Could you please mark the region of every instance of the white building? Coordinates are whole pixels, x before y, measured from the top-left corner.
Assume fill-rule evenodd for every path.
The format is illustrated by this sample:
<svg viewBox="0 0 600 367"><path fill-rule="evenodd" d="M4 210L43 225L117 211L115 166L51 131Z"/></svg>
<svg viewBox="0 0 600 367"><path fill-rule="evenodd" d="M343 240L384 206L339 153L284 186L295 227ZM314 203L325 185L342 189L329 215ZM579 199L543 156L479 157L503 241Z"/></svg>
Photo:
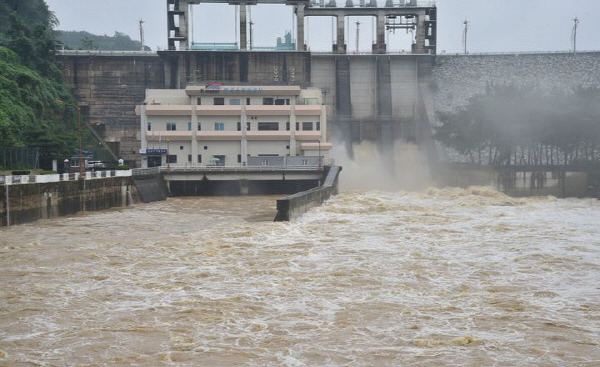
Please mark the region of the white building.
<svg viewBox="0 0 600 367"><path fill-rule="evenodd" d="M270 165L283 166L320 166L323 158L328 158L331 145L327 140L326 106L322 104L322 95L318 88L301 89L297 86L236 86L209 85L205 86L189 86L185 89L147 89L145 104L136 107L136 111L141 118L141 141L142 167L151 167L160 165L187 166L261 166Z"/></svg>

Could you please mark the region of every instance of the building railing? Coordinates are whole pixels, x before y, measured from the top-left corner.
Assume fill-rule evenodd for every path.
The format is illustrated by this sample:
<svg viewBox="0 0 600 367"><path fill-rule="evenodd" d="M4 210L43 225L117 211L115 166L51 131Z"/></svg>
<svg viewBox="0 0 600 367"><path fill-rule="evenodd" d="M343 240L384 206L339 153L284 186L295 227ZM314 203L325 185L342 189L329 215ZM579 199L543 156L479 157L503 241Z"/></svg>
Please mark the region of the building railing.
<svg viewBox="0 0 600 367"><path fill-rule="evenodd" d="M429 0L393 0L393 7L432 7L436 6L435 1ZM329 0L325 0L322 4L317 2L312 2L310 5L311 8L345 8L346 1L342 0L337 0L333 2L335 5L334 7ZM375 8L386 7L381 4L377 4L377 6L369 6L373 3L369 1L362 5L357 1L353 1L353 7L371 8Z"/></svg>
<svg viewBox="0 0 600 367"><path fill-rule="evenodd" d="M313 157L300 156L296 157L250 157L257 160L249 160L248 165L237 165L233 166L229 165L186 165L182 166L178 165L161 166L148 168L138 168L132 170L133 176L151 175L162 173L185 173L208 172L274 172L297 171L320 171L325 166L334 164L334 159L319 159L319 157Z"/></svg>
<svg viewBox="0 0 600 367"><path fill-rule="evenodd" d="M22 184L35 183L44 183L66 181L77 181L80 177L80 173L64 173L62 174L34 175L5 175L7 176L0 175L0 185ZM96 179L116 177L128 177L132 176L132 170L109 170L103 171L85 172L83 179L87 180Z"/></svg>
<svg viewBox="0 0 600 367"><path fill-rule="evenodd" d="M319 171L323 167L313 166L244 166L246 167L238 166L206 166L170 167L168 168L163 166L161 168L161 172L172 173L183 173L206 172L275 172L298 171L303 171L310 172Z"/></svg>

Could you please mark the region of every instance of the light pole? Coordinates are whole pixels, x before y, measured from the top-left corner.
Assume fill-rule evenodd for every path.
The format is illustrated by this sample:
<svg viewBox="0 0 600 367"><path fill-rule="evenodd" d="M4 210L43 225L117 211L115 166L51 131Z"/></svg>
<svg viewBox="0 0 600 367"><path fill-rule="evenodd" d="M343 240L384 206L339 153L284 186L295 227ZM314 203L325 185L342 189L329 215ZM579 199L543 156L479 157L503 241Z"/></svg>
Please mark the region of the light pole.
<svg viewBox="0 0 600 367"><path fill-rule="evenodd" d="M170 144L170 140L167 140L167 152L166 156L167 164L167 169L168 173L170 171L170 167L169 152Z"/></svg>
<svg viewBox="0 0 600 367"><path fill-rule="evenodd" d="M577 17L573 18L574 24L572 31L573 52L575 54L577 51L577 30L579 22L579 21Z"/></svg>
<svg viewBox="0 0 600 367"><path fill-rule="evenodd" d="M465 20L463 23L464 27L463 32L463 41L464 53L466 56L467 52L467 45L468 27L469 23L465 18Z"/></svg>
<svg viewBox="0 0 600 367"><path fill-rule="evenodd" d="M359 51L359 42L360 28L359 28L361 23L358 21L356 21L356 52L358 55Z"/></svg>
<svg viewBox="0 0 600 367"><path fill-rule="evenodd" d="M84 168L82 154L82 140L81 121L81 117L80 108L78 105L66 102L61 100L57 100L58 103L75 108L77 112L78 128L79 151L79 179L82 180L84 179Z"/></svg>
<svg viewBox="0 0 600 367"><path fill-rule="evenodd" d="M321 139L319 139L318 144L319 160L319 169L323 168L322 167L322 165L323 161L322 163L321 146Z"/></svg>

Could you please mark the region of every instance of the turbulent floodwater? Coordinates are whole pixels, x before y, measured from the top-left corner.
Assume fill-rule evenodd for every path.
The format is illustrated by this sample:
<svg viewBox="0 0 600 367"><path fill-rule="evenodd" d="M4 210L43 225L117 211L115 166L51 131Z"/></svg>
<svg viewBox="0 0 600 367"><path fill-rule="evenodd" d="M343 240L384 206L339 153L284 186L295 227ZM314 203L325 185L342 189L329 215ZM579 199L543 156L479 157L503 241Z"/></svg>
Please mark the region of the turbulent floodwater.
<svg viewBox="0 0 600 367"><path fill-rule="evenodd" d="M363 191L343 193L293 223L272 223L275 197L219 198L181 198L124 209L41 221L0 230L0 366L462 366L600 366L600 201L594 200L542 198L512 199L487 188L433 189L419 193Z"/></svg>

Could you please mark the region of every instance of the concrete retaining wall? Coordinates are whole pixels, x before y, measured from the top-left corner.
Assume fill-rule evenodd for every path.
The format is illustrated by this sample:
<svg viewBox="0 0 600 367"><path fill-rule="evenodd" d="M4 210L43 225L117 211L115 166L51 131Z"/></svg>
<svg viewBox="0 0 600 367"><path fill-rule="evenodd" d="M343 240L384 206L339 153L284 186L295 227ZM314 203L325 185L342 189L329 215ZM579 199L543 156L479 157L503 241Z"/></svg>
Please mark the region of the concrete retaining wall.
<svg viewBox="0 0 600 367"><path fill-rule="evenodd" d="M277 215L274 221L290 221L299 217L305 213L310 209L321 204L332 196L338 194L338 178L342 168L339 166L331 166L327 172L322 186L286 197L277 201Z"/></svg>
<svg viewBox="0 0 600 367"><path fill-rule="evenodd" d="M556 166L496 167L465 164L443 164L439 166L436 178L439 184L445 186L465 187L470 186L491 186L511 196L519 197L532 196L579 197L584 197L588 195L588 172L574 168Z"/></svg>
<svg viewBox="0 0 600 367"><path fill-rule="evenodd" d="M133 176L133 180L135 189L133 197L136 202L139 201L146 203L165 200L169 194L168 189L163 177L159 172L155 174L141 175Z"/></svg>
<svg viewBox="0 0 600 367"><path fill-rule="evenodd" d="M130 177L114 177L102 179L74 181L67 181L44 183L36 183L0 186L0 226L12 225L35 221L41 219L73 214L79 211L93 211L129 205L130 190L132 183Z"/></svg>

